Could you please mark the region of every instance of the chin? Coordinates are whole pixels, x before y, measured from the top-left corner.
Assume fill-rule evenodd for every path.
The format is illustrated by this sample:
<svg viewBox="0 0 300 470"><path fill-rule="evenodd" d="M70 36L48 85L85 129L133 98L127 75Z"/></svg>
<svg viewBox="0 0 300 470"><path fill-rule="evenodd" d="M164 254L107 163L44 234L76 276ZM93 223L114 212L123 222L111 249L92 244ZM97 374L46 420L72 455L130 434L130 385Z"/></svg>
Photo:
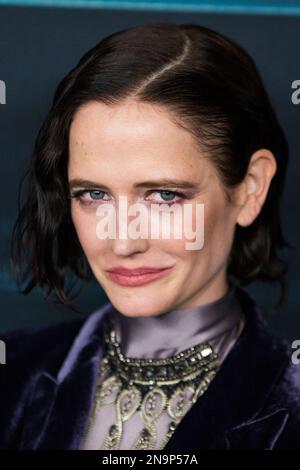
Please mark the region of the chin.
<svg viewBox="0 0 300 470"><path fill-rule="evenodd" d="M131 300L129 299L124 299L124 301L120 300L120 298L116 298L116 300L113 296L110 300L111 302L118 311L124 315L130 317L149 317L156 316L160 315L165 308L164 306L152 301L148 301L144 298Z"/></svg>

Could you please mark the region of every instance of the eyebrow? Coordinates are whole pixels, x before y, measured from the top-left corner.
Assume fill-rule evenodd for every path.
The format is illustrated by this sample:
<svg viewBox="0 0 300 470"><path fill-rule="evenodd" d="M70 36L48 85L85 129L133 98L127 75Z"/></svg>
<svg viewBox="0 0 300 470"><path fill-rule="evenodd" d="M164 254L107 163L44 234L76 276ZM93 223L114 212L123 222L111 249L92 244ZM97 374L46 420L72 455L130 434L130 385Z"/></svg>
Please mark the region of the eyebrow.
<svg viewBox="0 0 300 470"><path fill-rule="evenodd" d="M198 182L188 181L189 180L159 179L161 180L149 181L145 181L133 184L134 188L149 187L155 188L160 187L176 188L189 189L197 189L201 186ZM88 189L92 189L100 187L107 190L111 190L108 187L98 182L94 182L89 180L81 179L72 179L69 183L70 190L76 187L83 187Z"/></svg>

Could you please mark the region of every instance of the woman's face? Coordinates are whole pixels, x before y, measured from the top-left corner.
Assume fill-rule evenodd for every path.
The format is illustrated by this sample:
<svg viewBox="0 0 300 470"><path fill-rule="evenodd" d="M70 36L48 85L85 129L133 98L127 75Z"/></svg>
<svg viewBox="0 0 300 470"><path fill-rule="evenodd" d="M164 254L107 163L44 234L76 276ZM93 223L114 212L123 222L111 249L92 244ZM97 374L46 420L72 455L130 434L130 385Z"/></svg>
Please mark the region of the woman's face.
<svg viewBox="0 0 300 470"><path fill-rule="evenodd" d="M228 286L226 275L226 267L233 240L238 207L232 205L226 197L220 180L212 163L197 147L193 135L173 123L165 110L159 106L133 101L127 101L120 105L110 106L97 102L90 102L79 109L76 113L70 129L68 177L72 193L83 190L79 197L71 199L71 215L80 242L94 275L112 303L122 314L129 316L154 316L173 309L188 308L216 300L226 293ZM99 219L95 212L99 205L112 204L118 216L119 196L126 196L127 205L141 202L150 216L150 205L169 204L191 205L192 229L196 228L196 203L204 204L204 243L201 249L188 250L185 242L191 242L190 238L161 237L135 238L128 236L122 240L117 234L116 238L99 239L96 229ZM171 268L160 277L139 285L126 285L119 279L112 279L107 271L116 267L122 267L131 269L144 267ZM127 224L135 218L128 215Z"/></svg>

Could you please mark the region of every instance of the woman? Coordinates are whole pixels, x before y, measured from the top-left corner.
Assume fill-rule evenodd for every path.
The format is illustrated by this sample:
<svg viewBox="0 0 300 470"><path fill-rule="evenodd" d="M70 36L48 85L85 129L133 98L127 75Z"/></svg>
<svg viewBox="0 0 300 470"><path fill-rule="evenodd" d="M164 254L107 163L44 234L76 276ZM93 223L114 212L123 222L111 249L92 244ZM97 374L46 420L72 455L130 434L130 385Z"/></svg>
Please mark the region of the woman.
<svg viewBox="0 0 300 470"><path fill-rule="evenodd" d="M58 86L51 109L38 135L33 156L29 194L15 227L13 240L15 264L23 269L28 283L25 293L38 285L55 294L65 303L70 303L66 283L67 276L72 273L84 281L94 277L107 294L108 302L85 319L76 320L32 332L14 332L4 336L7 346L7 366L2 369L0 439L2 448L33 449L161 449L169 450L234 449L276 449L299 448L300 414L300 369L292 363L288 344L271 333L256 302L241 286L256 280L279 283L281 293L278 308L285 299L285 265L277 253L285 244L280 226L279 208L288 158L288 146L255 65L247 53L231 40L205 27L164 23L150 23L113 34L88 51ZM119 231L107 234L99 217L109 211L108 226ZM157 229L155 223L158 212L153 209L160 209L166 221ZM140 232L134 219L136 206L141 209ZM191 234L200 237L200 244L188 246ZM178 212L166 222L167 216L174 205ZM123 198L131 209L123 215ZM187 215L180 229L180 212ZM169 236L161 237L163 229L169 229ZM128 236L127 221L133 222Z"/></svg>

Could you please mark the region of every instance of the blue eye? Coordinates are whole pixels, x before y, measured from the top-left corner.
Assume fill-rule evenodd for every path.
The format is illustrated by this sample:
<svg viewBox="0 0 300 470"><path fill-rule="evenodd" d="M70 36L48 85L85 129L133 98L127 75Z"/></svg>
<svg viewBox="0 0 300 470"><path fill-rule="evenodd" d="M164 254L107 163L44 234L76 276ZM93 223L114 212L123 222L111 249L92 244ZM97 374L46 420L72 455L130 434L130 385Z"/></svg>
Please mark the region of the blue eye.
<svg viewBox="0 0 300 470"><path fill-rule="evenodd" d="M92 191L87 191L87 192L91 197L91 198L96 200L101 199L101 197L104 193L103 191L99 190L90 190Z"/></svg>
<svg viewBox="0 0 300 470"><path fill-rule="evenodd" d="M186 197L183 193L175 192L177 191L159 190L155 190L151 191L151 194L156 193L157 193L162 200L158 201L159 200L155 199L155 202L163 204L166 203L170 205L170 203L176 203L180 202L181 199L185 199Z"/></svg>
<svg viewBox="0 0 300 470"><path fill-rule="evenodd" d="M104 200L102 195L105 195L105 192L100 190L79 190L70 194L70 197L75 199L79 201L82 205L90 205L95 203L95 202Z"/></svg>
<svg viewBox="0 0 300 470"><path fill-rule="evenodd" d="M83 206L90 206L97 203L101 201L106 202L110 199L103 199L108 194L104 191L96 189L89 190L82 189L70 193L70 197L75 199L79 201ZM182 200L188 197L184 194L176 191L162 190L151 190L149 195L155 194L159 196L160 200L153 196L153 202L157 204L166 204L171 205L175 203L178 203Z"/></svg>
<svg viewBox="0 0 300 470"><path fill-rule="evenodd" d="M164 200L169 201L173 199L175 194L169 191L163 191L161 193L161 197L164 199L165 196L167 198Z"/></svg>

